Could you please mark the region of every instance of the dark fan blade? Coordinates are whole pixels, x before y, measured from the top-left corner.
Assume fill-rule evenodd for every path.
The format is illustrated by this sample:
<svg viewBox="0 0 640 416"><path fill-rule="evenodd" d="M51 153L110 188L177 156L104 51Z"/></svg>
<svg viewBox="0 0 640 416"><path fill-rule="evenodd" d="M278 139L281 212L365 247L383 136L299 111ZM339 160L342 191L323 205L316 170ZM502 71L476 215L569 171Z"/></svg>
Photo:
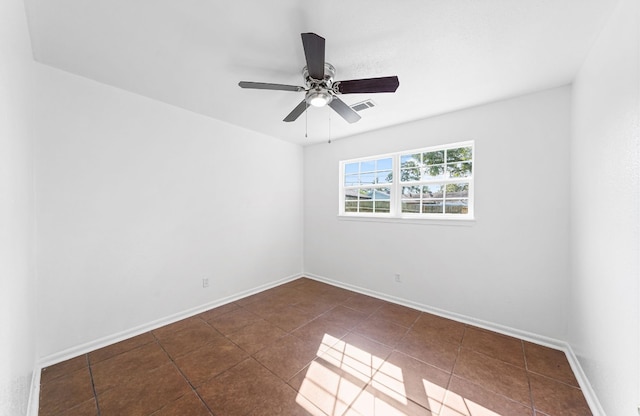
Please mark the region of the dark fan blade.
<svg viewBox="0 0 640 416"><path fill-rule="evenodd" d="M361 119L361 117L354 110L341 100L337 97L334 96L332 100L328 105L349 123L354 123Z"/></svg>
<svg viewBox="0 0 640 416"><path fill-rule="evenodd" d="M333 84L338 84L338 92L342 94L363 93L374 93L395 92L400 84L397 76L388 76L390 77L385 77L353 80L339 81Z"/></svg>
<svg viewBox="0 0 640 416"><path fill-rule="evenodd" d="M296 107L285 117L283 121L288 122L292 122L294 121L307 109L308 105L304 99L300 104Z"/></svg>
<svg viewBox="0 0 640 416"><path fill-rule="evenodd" d="M278 84L257 82L253 82L241 81L238 85L242 88L259 89L274 90L293 91L295 92L304 91L304 87L297 86Z"/></svg>
<svg viewBox="0 0 640 416"><path fill-rule="evenodd" d="M325 49L325 39L314 33L303 33L301 34L307 65L307 69L310 77L319 80L324 80Z"/></svg>

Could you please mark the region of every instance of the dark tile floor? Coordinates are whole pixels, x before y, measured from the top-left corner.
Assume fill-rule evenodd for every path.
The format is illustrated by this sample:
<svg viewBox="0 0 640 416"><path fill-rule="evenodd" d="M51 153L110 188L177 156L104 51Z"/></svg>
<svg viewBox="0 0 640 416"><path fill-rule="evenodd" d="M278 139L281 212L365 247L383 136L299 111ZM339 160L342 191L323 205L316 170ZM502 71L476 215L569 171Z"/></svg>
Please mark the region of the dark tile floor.
<svg viewBox="0 0 640 416"><path fill-rule="evenodd" d="M303 278L158 329L43 369L41 383L40 416L120 416L347 415L351 416L398 415L482 416L493 415L591 415L590 411L563 352L555 350Z"/></svg>

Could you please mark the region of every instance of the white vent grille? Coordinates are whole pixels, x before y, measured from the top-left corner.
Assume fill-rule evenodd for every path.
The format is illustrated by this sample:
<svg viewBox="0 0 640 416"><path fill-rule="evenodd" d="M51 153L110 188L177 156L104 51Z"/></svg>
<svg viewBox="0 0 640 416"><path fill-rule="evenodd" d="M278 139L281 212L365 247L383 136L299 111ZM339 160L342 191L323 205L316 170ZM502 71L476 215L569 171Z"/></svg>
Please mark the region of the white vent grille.
<svg viewBox="0 0 640 416"><path fill-rule="evenodd" d="M367 100L362 102L361 102L351 105L351 108L356 111L359 112L366 109L371 108L376 106L374 102L371 100Z"/></svg>

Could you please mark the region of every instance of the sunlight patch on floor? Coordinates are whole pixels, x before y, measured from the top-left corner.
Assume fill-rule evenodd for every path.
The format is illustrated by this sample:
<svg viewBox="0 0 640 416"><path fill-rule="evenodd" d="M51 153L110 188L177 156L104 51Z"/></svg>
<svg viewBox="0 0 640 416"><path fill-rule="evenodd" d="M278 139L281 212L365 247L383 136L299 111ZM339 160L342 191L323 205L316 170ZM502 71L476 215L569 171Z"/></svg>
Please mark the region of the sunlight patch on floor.
<svg viewBox="0 0 640 416"><path fill-rule="evenodd" d="M387 416L404 416L424 413L425 409L419 407L417 403L408 399L403 369L347 342L325 334L316 354L316 358L307 368L305 377L301 384L295 401L312 415ZM419 391L424 395L431 410L442 416L500 416L500 415L429 380L422 378L422 384Z"/></svg>

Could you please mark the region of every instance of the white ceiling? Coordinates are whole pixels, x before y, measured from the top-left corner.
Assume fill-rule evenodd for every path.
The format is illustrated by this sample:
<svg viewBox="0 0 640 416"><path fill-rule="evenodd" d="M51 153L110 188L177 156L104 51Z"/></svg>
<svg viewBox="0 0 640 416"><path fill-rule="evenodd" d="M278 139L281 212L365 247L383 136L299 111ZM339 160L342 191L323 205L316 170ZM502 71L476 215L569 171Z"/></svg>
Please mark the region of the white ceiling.
<svg viewBox="0 0 640 416"><path fill-rule="evenodd" d="M571 82L600 29L618 0L361 0L312 2L303 0L107 0L26 0L35 59L42 63L224 121L296 143L305 144L334 139ZM398 75L401 83L396 94L353 94L340 97L349 105L371 98L378 106L361 112L362 120L350 125L328 108L311 109L293 124L281 121L303 98L303 93L241 89L236 85L241 80L303 85L301 70L305 63L300 32L314 32L326 38L326 60L336 66L336 80Z"/></svg>

